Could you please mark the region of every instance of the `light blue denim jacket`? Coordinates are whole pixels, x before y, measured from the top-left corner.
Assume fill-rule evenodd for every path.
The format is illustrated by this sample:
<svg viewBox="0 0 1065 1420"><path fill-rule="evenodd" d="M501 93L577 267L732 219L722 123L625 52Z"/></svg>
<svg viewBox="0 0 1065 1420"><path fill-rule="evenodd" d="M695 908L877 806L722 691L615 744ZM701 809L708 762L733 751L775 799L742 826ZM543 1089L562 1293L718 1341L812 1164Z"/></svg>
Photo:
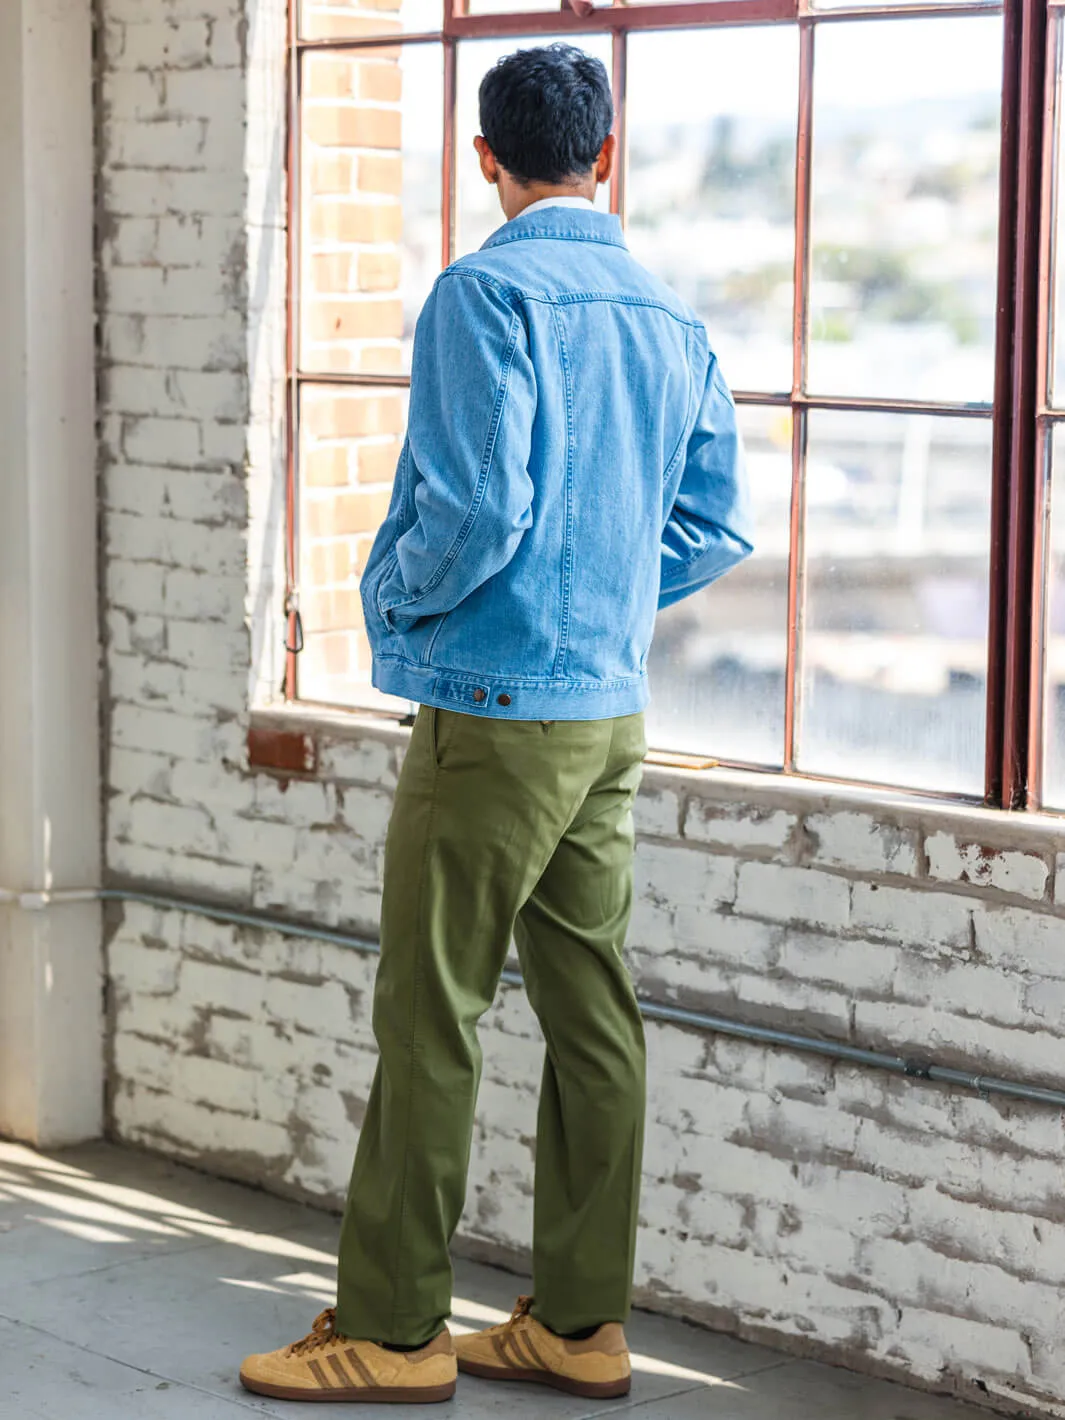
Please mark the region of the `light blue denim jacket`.
<svg viewBox="0 0 1065 1420"><path fill-rule="evenodd" d="M713 582L751 552L752 532L742 451L732 400L700 322L675 294L630 257L617 218L588 208L551 207L520 215L440 275L420 315L415 334L407 437L400 455L390 508L374 543L361 586L377 688L410 701L507 719L596 719L634 713L648 702L646 663L657 610Z"/></svg>

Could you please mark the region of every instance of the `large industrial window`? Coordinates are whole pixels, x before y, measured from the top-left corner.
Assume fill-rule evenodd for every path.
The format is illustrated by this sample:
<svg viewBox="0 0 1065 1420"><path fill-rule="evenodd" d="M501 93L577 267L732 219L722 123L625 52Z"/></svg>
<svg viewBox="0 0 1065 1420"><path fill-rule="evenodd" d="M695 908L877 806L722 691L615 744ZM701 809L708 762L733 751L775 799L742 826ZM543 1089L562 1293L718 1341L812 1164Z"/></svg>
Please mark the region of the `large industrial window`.
<svg viewBox="0 0 1065 1420"><path fill-rule="evenodd" d="M759 530L756 556L720 584L661 615L652 652L651 742L657 749L793 774L894 785L1013 807L1065 804L1065 516L1051 505L1056 467L1065 467L1065 333L1058 257L1065 243L1056 201L1061 154L1061 13L1032 1L811 5L795 0L700 0L549 7L528 0L292 0L290 72L289 698L407 713L371 689L357 580L388 499L404 423L412 333L419 308L442 265L476 247L504 220L473 152L479 79L501 53L561 36L602 58L613 78L622 162L601 203L622 215L632 253L678 289L703 317L741 411Z"/></svg>

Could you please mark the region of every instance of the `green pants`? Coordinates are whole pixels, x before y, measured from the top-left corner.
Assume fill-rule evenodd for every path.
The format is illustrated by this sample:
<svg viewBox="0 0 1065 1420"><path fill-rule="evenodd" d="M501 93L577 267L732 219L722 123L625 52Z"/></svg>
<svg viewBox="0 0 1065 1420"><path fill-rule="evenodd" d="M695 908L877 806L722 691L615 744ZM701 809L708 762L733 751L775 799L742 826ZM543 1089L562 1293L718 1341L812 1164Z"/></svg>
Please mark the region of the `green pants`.
<svg viewBox="0 0 1065 1420"><path fill-rule="evenodd" d="M536 1149L534 1227L535 1316L560 1333L627 1317L631 1292L645 1101L643 1022L621 953L632 903L633 805L645 749L642 715L588 722L505 721L422 708L400 779L386 845L380 957L372 1020L381 1055L358 1144L340 1241L337 1328L355 1338L418 1346L437 1334L450 1314L452 1278L449 1245L464 1204L481 1059L476 1025L495 995L512 937L516 942L527 992L547 1040Z"/></svg>

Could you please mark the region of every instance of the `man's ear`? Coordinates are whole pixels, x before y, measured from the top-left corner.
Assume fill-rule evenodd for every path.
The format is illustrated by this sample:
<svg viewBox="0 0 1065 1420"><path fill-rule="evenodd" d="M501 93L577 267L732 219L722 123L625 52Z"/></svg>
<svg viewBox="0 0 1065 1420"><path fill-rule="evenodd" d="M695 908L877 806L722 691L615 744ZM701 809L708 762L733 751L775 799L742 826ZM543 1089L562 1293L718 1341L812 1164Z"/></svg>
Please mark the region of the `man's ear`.
<svg viewBox="0 0 1065 1420"><path fill-rule="evenodd" d="M486 140L483 136L478 135L474 139L474 145L478 155L482 174L489 183L497 185L499 178L499 165Z"/></svg>
<svg viewBox="0 0 1065 1420"><path fill-rule="evenodd" d="M598 156L595 167L596 184L602 184L609 180L613 173L617 154L617 139L615 133L610 133L605 140Z"/></svg>

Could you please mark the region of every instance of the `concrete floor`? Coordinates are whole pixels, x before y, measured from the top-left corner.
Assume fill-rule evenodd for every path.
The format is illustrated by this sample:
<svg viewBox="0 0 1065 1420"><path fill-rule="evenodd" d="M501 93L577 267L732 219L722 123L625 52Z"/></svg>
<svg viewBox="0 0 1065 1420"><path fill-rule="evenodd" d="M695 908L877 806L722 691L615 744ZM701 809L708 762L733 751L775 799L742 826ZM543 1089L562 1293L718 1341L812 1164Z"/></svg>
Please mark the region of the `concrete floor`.
<svg viewBox="0 0 1065 1420"><path fill-rule="evenodd" d="M241 1390L235 1376L244 1353L276 1347L307 1332L316 1312L332 1301L336 1219L250 1189L207 1178L160 1159L100 1144L47 1155L0 1141L0 1418L10 1420L227 1420L241 1410L270 1416L321 1415L321 1409L257 1399ZM988 1413L742 1343L640 1312L628 1327L634 1370L633 1394L624 1402L580 1401L536 1386L497 1384L460 1376L458 1397L438 1413L465 1420L566 1420L632 1411L650 1420L987 1420ZM522 1280L490 1268L458 1263L453 1328L456 1332L505 1319L517 1292L528 1289ZM358 1412L368 1420L437 1414L428 1407L367 1406Z"/></svg>

